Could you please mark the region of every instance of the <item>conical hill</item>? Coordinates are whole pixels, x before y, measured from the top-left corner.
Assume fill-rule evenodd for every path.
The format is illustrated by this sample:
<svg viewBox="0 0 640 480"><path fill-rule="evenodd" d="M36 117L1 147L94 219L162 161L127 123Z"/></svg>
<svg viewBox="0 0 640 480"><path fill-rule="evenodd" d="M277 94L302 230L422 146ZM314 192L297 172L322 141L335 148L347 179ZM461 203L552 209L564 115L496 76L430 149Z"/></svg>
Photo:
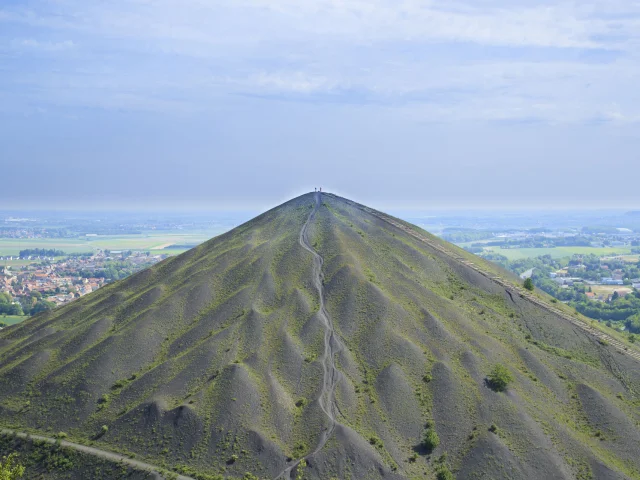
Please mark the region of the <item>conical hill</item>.
<svg viewBox="0 0 640 480"><path fill-rule="evenodd" d="M17 430L64 431L72 438L91 440L100 448L136 453L137 458L207 478L242 478L247 471L259 478L357 479L445 478L448 470L458 479L609 479L640 478L640 367L631 347L613 342L536 294L529 297L508 274L406 223L333 195L310 193L294 199L209 242L69 304L0 332L0 424ZM513 377L503 392L487 378L498 363Z"/></svg>

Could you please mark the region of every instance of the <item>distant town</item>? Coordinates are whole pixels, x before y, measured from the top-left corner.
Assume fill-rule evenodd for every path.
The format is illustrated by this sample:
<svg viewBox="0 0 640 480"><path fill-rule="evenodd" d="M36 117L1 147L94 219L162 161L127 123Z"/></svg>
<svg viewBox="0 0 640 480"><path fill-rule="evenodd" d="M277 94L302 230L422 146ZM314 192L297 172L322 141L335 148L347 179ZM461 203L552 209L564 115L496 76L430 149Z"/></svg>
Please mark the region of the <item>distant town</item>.
<svg viewBox="0 0 640 480"><path fill-rule="evenodd" d="M564 245L564 249L560 247L549 247L530 250L538 256L521 258L504 255L505 250L500 250L484 247L479 251L473 248L478 255L490 260L519 275L521 279L531 278L536 286L556 299L572 306L586 316L606 323L608 327L630 332L632 341L636 341L634 335L640 333L640 253L637 237L631 237L625 240L617 240L610 238L602 238L603 246L593 247L592 241L586 249L579 245ZM610 248L622 249L623 254L606 254ZM526 252L526 248L519 251Z"/></svg>
<svg viewBox="0 0 640 480"><path fill-rule="evenodd" d="M61 251L51 251L52 256L32 254L28 251L21 252L16 259L33 262L19 267L4 266L0 267L0 291L3 295L0 299L0 323L3 315L19 316L30 315L65 304L90 293L113 281L120 279L156 263L168 256L165 254L152 255L147 252L123 251L99 251L94 254L84 255L66 255ZM0 260L14 260L13 255L6 258L0 256Z"/></svg>

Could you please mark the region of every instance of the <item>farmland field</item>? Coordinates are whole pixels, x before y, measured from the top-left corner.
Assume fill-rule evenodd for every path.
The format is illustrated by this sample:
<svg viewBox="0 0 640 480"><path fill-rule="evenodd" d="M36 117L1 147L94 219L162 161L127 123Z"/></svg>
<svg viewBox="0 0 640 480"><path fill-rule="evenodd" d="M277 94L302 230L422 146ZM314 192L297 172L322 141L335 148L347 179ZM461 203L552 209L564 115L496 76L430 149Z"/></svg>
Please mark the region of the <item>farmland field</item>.
<svg viewBox="0 0 640 480"><path fill-rule="evenodd" d="M617 291L620 293L630 293L634 290L628 287L616 285L590 285L592 292L599 296L602 295L610 295Z"/></svg>
<svg viewBox="0 0 640 480"><path fill-rule="evenodd" d="M14 269L17 269L23 266L29 265L34 263L34 261L32 260L19 260L14 259L12 260L0 260L0 266L8 266Z"/></svg>
<svg viewBox="0 0 640 480"><path fill-rule="evenodd" d="M78 253L91 252L92 250L87 241L83 239L69 238L27 238L23 239L9 238L0 238L0 256L13 255L18 255L20 250L37 248L54 249L62 250L66 253Z"/></svg>
<svg viewBox="0 0 640 480"><path fill-rule="evenodd" d="M5 315L1 316L0 317L0 323L4 323L8 325L11 325L19 323L31 317L27 316L17 316L9 315L3 316Z"/></svg>
<svg viewBox="0 0 640 480"><path fill-rule="evenodd" d="M496 247L485 247L484 250L499 254L504 256L511 260L518 260L528 258L532 258L545 255L551 255L552 258L558 258L569 257L575 254L594 254L599 256L608 255L618 255L631 253L631 249L627 247L614 247L610 248L606 247L602 248L594 247L566 247L544 248L525 248L503 249Z"/></svg>
<svg viewBox="0 0 640 480"><path fill-rule="evenodd" d="M86 253L93 252L98 249L121 250L132 250L149 251L155 254L165 253L170 255L183 252L187 249L171 249L170 245L197 245L211 238L213 234L200 233L192 234L168 234L152 234L105 236L82 238L63 238L59 239L43 238L16 239L12 238L0 238L0 256L18 255L20 250L38 248L57 249L69 253Z"/></svg>
<svg viewBox="0 0 640 480"><path fill-rule="evenodd" d="M126 250L135 250L150 251L153 253L166 253L163 251L172 245L197 245L209 239L211 237L204 234L171 234L149 235L141 235L103 236L97 237L93 237L87 242L93 249Z"/></svg>
<svg viewBox="0 0 640 480"><path fill-rule="evenodd" d="M607 260L618 259L626 263L636 263L640 260L640 256L638 255L620 255L622 256L603 257L603 260Z"/></svg>

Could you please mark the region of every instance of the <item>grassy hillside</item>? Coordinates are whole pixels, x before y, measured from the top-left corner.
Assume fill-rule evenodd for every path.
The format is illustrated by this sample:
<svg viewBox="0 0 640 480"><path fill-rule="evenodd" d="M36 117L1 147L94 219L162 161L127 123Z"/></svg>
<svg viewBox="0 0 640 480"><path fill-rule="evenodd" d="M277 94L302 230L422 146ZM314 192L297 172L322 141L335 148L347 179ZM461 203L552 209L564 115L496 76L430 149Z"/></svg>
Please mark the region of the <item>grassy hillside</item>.
<svg viewBox="0 0 640 480"><path fill-rule="evenodd" d="M14 428L66 433L75 440L134 454L139 458L185 472L241 478L247 471L259 478L274 478L304 457L307 465L293 468L294 475L303 470L304 478L431 478L448 469L459 478L515 479L544 478L638 478L640 474L640 365L538 306L506 292L503 287L378 218L337 197L323 195L318 207L311 193L295 199L207 243L70 304L0 332L0 425ZM330 344L339 371L333 401L337 422L326 444L320 441L330 424L318 400L327 377L326 326L319 312L320 300L314 284L313 256L300 245L300 230L316 207L308 232L309 245L322 257L322 292L335 332ZM514 379L505 392L492 391L485 378L497 363L505 365ZM440 442L431 449L421 443L425 435ZM469 255L474 263L494 268Z"/></svg>

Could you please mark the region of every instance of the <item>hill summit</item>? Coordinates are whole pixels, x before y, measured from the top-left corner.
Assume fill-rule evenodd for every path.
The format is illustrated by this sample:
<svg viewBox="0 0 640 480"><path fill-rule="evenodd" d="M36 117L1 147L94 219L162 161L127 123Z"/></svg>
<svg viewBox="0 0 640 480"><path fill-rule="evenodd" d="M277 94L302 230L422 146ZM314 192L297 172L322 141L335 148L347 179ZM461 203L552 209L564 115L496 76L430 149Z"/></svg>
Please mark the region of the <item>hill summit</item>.
<svg viewBox="0 0 640 480"><path fill-rule="evenodd" d="M332 194L310 193L292 200L196 248L69 304L0 332L0 425L21 430L64 431L72 438L94 441L95 447L133 453L139 458L201 478L410 479L414 478L503 479L640 479L640 364L624 346L605 340L598 332L540 296L521 291L507 273L407 223Z"/></svg>

